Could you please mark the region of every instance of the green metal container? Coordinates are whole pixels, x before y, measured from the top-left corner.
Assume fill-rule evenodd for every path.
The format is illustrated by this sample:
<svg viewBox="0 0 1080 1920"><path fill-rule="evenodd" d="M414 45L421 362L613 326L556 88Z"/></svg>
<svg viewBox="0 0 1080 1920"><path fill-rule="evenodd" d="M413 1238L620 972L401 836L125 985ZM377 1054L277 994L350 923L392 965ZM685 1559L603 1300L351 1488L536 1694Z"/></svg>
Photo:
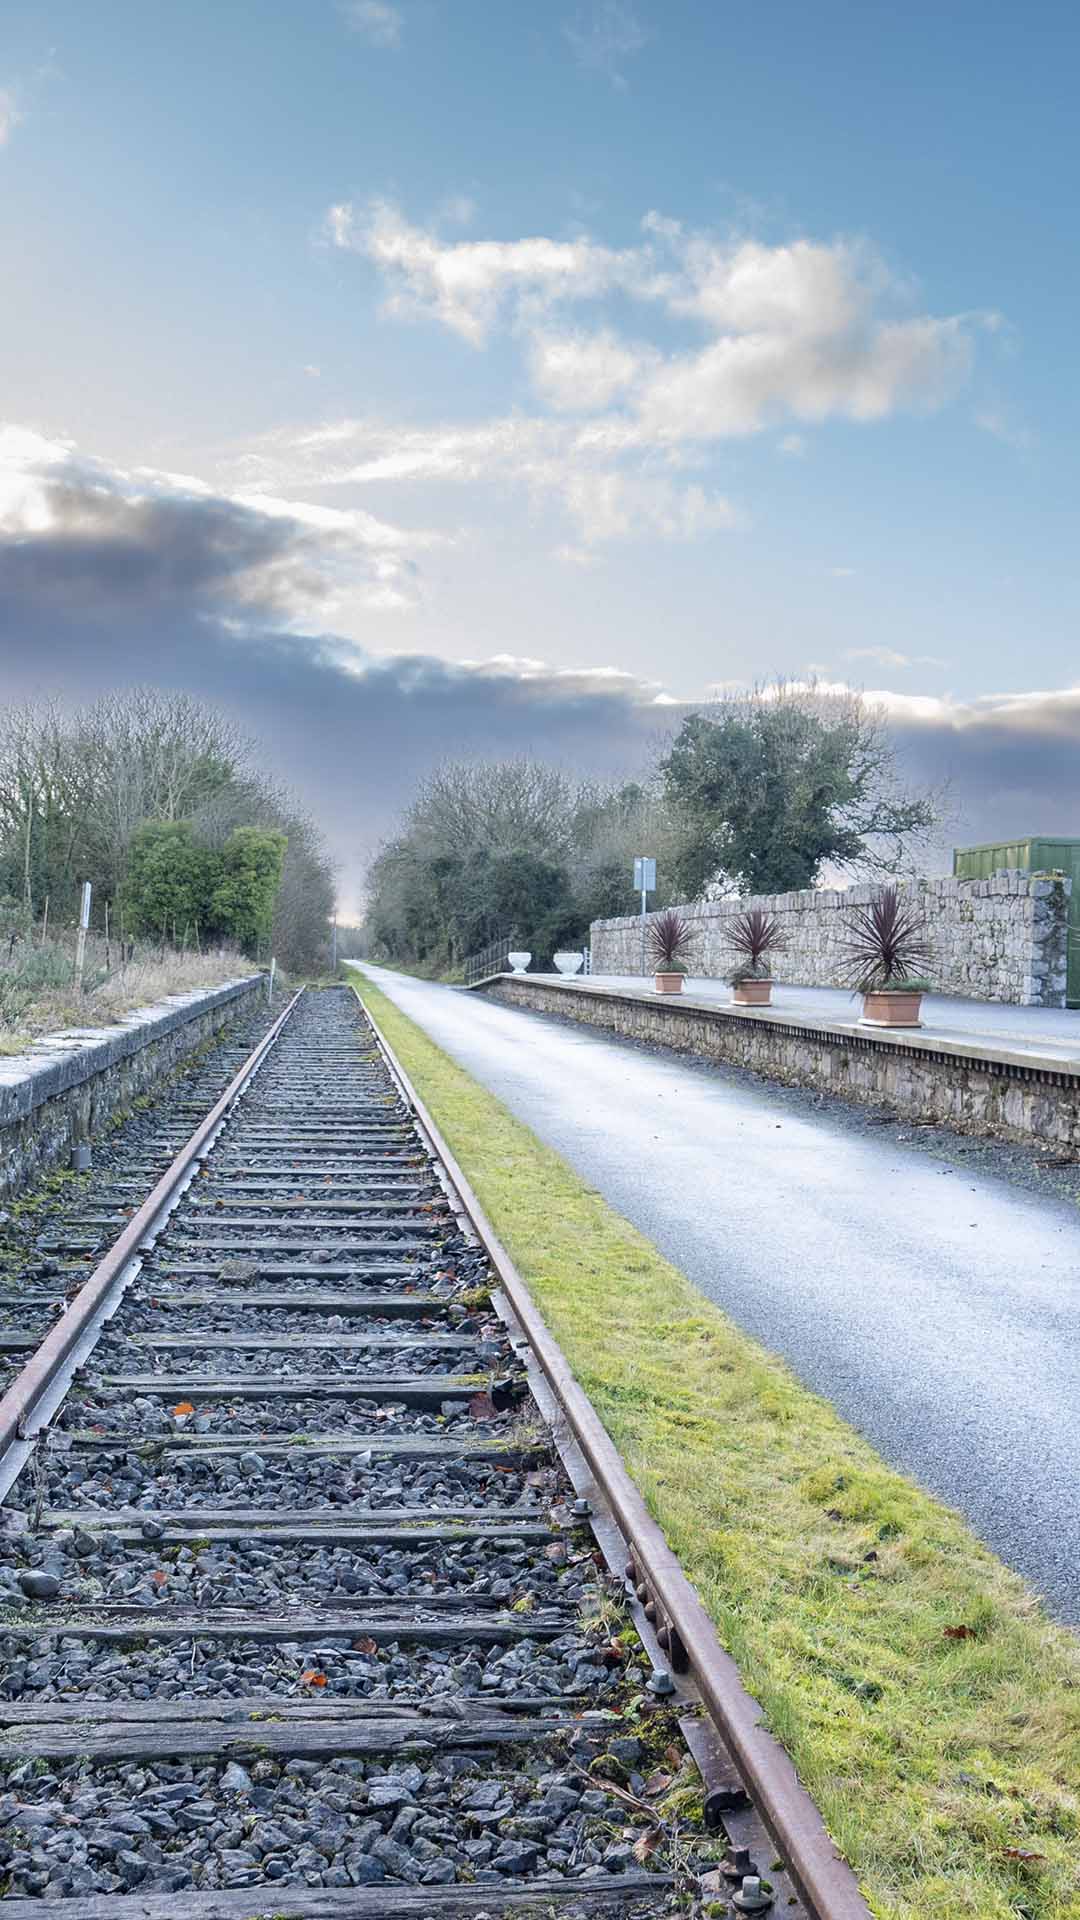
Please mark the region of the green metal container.
<svg viewBox="0 0 1080 1920"><path fill-rule="evenodd" d="M1049 836L1035 836L1001 843L990 843L953 850L953 872L955 877L970 880L988 879L993 873L1008 869L1031 873L1063 872L1072 882L1069 904L1066 1001L1068 1007L1080 1007L1080 839Z"/></svg>

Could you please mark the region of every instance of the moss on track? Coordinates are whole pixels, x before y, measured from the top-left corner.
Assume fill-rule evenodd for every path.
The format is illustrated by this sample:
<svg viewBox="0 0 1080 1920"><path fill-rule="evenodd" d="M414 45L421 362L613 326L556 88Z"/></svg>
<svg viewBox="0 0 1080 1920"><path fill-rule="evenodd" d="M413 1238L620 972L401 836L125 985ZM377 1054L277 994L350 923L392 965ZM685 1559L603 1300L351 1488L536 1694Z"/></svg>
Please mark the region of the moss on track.
<svg viewBox="0 0 1080 1920"><path fill-rule="evenodd" d="M1080 1920L1080 1641L1048 1620L1035 1599L952 1512L888 1467L861 1437L771 1355L741 1332L567 1166L365 979L359 990L439 1124L732 1653L882 1920Z"/></svg>

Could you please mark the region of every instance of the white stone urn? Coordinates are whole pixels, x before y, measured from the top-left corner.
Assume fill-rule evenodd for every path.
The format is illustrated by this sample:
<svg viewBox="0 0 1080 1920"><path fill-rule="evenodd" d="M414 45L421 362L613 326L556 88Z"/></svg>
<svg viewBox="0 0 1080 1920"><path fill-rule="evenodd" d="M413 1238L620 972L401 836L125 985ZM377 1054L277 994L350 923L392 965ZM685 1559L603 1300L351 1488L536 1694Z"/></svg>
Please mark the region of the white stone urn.
<svg viewBox="0 0 1080 1920"><path fill-rule="evenodd" d="M527 970L532 958L531 951L510 951L507 956L513 974L522 974Z"/></svg>
<svg viewBox="0 0 1080 1920"><path fill-rule="evenodd" d="M582 968L584 956L582 952L561 951L554 954L554 962L559 973L566 976L572 976Z"/></svg>

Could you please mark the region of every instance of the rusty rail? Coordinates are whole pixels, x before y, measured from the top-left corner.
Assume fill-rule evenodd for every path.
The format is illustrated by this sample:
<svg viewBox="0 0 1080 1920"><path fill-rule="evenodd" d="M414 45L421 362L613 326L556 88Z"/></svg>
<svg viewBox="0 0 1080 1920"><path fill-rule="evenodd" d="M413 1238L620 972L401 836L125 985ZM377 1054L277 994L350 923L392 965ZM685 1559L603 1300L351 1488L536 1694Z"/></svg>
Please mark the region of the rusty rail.
<svg viewBox="0 0 1080 1920"><path fill-rule="evenodd" d="M208 1114L186 1142L112 1246L85 1281L66 1311L60 1316L0 1401L0 1462L12 1445L27 1440L26 1426L82 1338L88 1333L147 1239L158 1230L179 1197L182 1186L273 1045L304 991L301 987L256 1046Z"/></svg>
<svg viewBox="0 0 1080 1920"><path fill-rule="evenodd" d="M735 1663L721 1645L714 1626L625 1467L611 1439L539 1313L529 1289L494 1230L461 1166L369 1010L365 1008L383 1057L493 1267L541 1369L630 1549L627 1576L641 1597L644 1588L660 1625L659 1637L675 1670L689 1670L706 1708L735 1759L748 1790L768 1828L805 1905L816 1920L872 1920L849 1864L838 1854L820 1814L783 1747L762 1724L762 1709L744 1687Z"/></svg>

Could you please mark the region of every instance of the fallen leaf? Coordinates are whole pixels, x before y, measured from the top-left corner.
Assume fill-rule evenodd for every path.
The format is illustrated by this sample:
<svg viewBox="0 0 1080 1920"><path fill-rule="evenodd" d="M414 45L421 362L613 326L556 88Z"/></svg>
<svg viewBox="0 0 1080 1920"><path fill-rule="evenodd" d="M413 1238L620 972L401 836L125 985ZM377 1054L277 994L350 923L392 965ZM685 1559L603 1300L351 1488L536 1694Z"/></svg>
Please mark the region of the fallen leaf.
<svg viewBox="0 0 1080 1920"><path fill-rule="evenodd" d="M640 1836L634 1844L632 1851L635 1859L641 1864L645 1863L659 1847L661 1843L661 1832L655 1828L650 1828Z"/></svg>
<svg viewBox="0 0 1080 1920"><path fill-rule="evenodd" d="M167 1582L168 1575L164 1570L158 1569L152 1572L151 1576L151 1581L154 1586L160 1588L164 1586Z"/></svg>
<svg viewBox="0 0 1080 1920"><path fill-rule="evenodd" d="M171 1408L171 1412L176 1417L184 1417L192 1414L195 1410L193 1404L188 1401L182 1401Z"/></svg>
<svg viewBox="0 0 1080 1920"><path fill-rule="evenodd" d="M377 1642L370 1636L363 1636L352 1643L353 1648L369 1656L375 1655L378 1650Z"/></svg>
<svg viewBox="0 0 1080 1920"><path fill-rule="evenodd" d="M943 1630L945 1637L956 1640L964 1640L977 1637L974 1629L964 1623L959 1625L947 1627Z"/></svg>
<svg viewBox="0 0 1080 1920"><path fill-rule="evenodd" d="M1005 1858L1027 1863L1044 1861L1046 1856L1038 1852L1022 1848L1009 1847L1002 1850Z"/></svg>
<svg viewBox="0 0 1080 1920"><path fill-rule="evenodd" d="M644 1783L643 1792L648 1796L652 1797L664 1792L672 1783L672 1775L658 1768L650 1774Z"/></svg>
<svg viewBox="0 0 1080 1920"><path fill-rule="evenodd" d="M309 1669L302 1672L300 1677L301 1683L323 1689L327 1684L327 1677L325 1673L314 1669Z"/></svg>
<svg viewBox="0 0 1080 1920"><path fill-rule="evenodd" d="M685 1756L678 1746L671 1744L665 1750L665 1759L675 1772L679 1772L682 1768Z"/></svg>
<svg viewBox="0 0 1080 1920"><path fill-rule="evenodd" d="M490 1395L484 1391L473 1396L469 1403L469 1410L472 1417L477 1420L488 1420L497 1417L497 1411Z"/></svg>

